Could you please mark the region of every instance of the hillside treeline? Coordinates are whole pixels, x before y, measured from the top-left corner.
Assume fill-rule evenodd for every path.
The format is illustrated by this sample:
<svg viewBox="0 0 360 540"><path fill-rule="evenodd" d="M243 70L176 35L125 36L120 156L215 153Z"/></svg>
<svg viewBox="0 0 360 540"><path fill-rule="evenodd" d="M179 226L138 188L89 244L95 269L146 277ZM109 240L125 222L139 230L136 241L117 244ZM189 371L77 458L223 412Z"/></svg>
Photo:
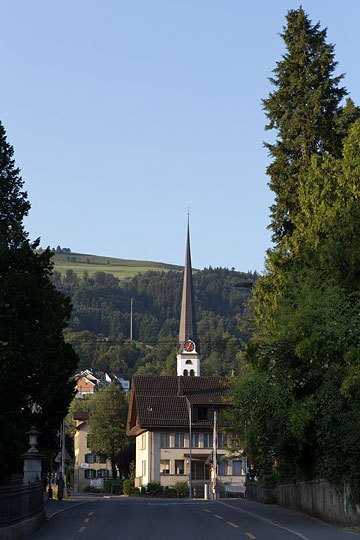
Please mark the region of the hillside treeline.
<svg viewBox="0 0 360 540"><path fill-rule="evenodd" d="M176 374L176 347L179 325L183 274L179 272L161 272L149 271L124 282L110 274L99 272L90 277L85 273L80 279L72 270L68 270L64 276L55 271L52 279L58 290L70 297L73 305L72 317L65 337L74 347L80 358L79 368L89 368L114 371L129 375L136 373L163 374ZM195 302L202 361L202 374L208 375L237 373L242 344L249 337L250 295L249 284L256 283L257 273L242 273L222 268L209 268L194 273ZM130 328L130 311L131 299L133 299L133 341L129 342Z"/></svg>

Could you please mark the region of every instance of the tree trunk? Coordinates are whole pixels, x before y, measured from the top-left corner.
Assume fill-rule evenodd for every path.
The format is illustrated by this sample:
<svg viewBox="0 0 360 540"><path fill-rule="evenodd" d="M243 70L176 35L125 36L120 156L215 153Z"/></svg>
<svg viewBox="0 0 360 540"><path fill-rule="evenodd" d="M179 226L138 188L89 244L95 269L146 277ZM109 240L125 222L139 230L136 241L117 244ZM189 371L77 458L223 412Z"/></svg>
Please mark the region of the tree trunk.
<svg viewBox="0 0 360 540"><path fill-rule="evenodd" d="M115 480L117 479L117 470L115 464L115 457L113 454L111 457L112 474L112 479Z"/></svg>

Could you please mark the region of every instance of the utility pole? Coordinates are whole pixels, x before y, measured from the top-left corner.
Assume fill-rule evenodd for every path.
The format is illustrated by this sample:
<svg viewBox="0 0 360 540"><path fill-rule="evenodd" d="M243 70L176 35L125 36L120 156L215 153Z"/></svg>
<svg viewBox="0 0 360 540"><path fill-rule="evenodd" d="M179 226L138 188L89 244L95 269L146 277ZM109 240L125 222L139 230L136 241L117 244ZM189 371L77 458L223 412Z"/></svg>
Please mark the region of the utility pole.
<svg viewBox="0 0 360 540"><path fill-rule="evenodd" d="M65 421L63 420L60 427L60 463L58 479L58 500L62 500L64 493L64 484L65 462Z"/></svg>
<svg viewBox="0 0 360 540"><path fill-rule="evenodd" d="M217 437L217 411L215 408L214 413L214 419L213 440L213 461L212 482L212 487L213 499L217 499L217 448L218 444Z"/></svg>
<svg viewBox="0 0 360 540"><path fill-rule="evenodd" d="M130 341L134 340L133 339L133 298L131 298L131 304L130 321Z"/></svg>
<svg viewBox="0 0 360 540"><path fill-rule="evenodd" d="M189 420L189 497L191 500L192 496L192 409L191 404L187 397L186 396L186 401L188 410Z"/></svg>
<svg viewBox="0 0 360 540"><path fill-rule="evenodd" d="M63 478L64 480L65 472L65 421L64 419L61 425L61 470Z"/></svg>

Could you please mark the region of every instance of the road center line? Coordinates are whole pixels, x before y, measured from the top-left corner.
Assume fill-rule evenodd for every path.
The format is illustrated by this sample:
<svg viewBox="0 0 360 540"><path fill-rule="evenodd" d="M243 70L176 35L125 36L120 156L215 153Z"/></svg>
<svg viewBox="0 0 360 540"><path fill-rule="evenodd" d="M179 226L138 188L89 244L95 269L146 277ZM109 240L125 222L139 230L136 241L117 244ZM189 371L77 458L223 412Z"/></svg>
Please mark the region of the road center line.
<svg viewBox="0 0 360 540"><path fill-rule="evenodd" d="M269 519L265 518L254 513L249 511L234 507L233 505L223 502L217 499L215 503L223 505L236 511L247 515L264 522L273 526L277 527L290 533L295 535L303 540L312 540L298 532L284 526L278 524Z"/></svg>
<svg viewBox="0 0 360 540"><path fill-rule="evenodd" d="M84 521L86 523L90 522L89 521L89 518L85 518Z"/></svg>
<svg viewBox="0 0 360 540"><path fill-rule="evenodd" d="M252 533L248 532L247 532L244 534L246 535L251 539L253 540L254 539L256 540L256 538Z"/></svg>
<svg viewBox="0 0 360 540"><path fill-rule="evenodd" d="M223 517L217 514L214 514L215 517L219 519L223 519Z"/></svg>
<svg viewBox="0 0 360 540"><path fill-rule="evenodd" d="M94 514L93 510L92 512L89 512L88 515L90 516Z"/></svg>
<svg viewBox="0 0 360 540"><path fill-rule="evenodd" d="M205 508L204 507L203 511L209 513L210 513L210 510L209 510Z"/></svg>
<svg viewBox="0 0 360 540"><path fill-rule="evenodd" d="M86 529L86 527L82 526L79 530L78 532L81 533L85 531Z"/></svg>
<svg viewBox="0 0 360 540"><path fill-rule="evenodd" d="M236 524L232 522L227 522L227 524L235 528L239 528L240 527Z"/></svg>

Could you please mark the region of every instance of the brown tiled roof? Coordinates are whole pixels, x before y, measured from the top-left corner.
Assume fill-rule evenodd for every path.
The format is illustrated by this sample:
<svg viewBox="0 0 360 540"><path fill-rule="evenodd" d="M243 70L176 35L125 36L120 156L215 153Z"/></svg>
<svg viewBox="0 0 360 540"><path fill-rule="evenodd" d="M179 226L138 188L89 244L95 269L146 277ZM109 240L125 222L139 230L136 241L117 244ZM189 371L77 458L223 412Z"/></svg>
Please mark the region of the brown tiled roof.
<svg viewBox="0 0 360 540"><path fill-rule="evenodd" d="M72 414L73 420L75 420L84 421L89 419L89 413L87 412L73 412Z"/></svg>
<svg viewBox="0 0 360 540"><path fill-rule="evenodd" d="M168 376L139 376L133 376L127 434L134 434L140 430L153 427L162 428L179 427L187 428L189 423L188 410L188 401L194 406L204 406L217 408L226 406L223 399L227 393L226 377L190 377ZM210 420L196 421L197 427L209 427Z"/></svg>
<svg viewBox="0 0 360 540"><path fill-rule="evenodd" d="M188 417L186 401L186 397L168 396L138 396L136 400L138 416L141 421L154 426L182 426L188 422Z"/></svg>

